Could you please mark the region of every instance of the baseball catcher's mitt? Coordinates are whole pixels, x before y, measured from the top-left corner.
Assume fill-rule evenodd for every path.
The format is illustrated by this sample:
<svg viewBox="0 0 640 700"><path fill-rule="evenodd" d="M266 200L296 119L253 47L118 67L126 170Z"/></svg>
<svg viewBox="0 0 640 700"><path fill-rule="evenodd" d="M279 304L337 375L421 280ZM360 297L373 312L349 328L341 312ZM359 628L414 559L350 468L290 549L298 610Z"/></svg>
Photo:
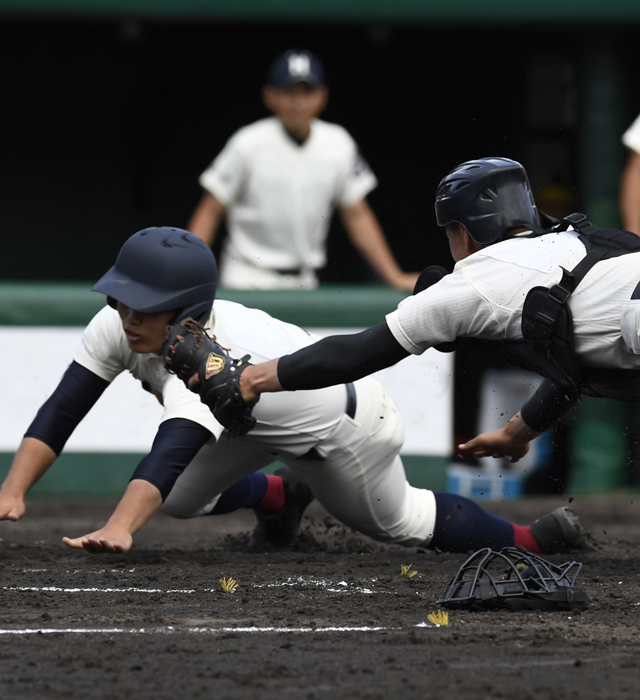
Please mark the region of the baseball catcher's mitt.
<svg viewBox="0 0 640 700"><path fill-rule="evenodd" d="M250 355L246 355L239 360L230 357L225 349L216 342L215 336L210 337L203 326L192 318L186 318L179 324L169 327L167 337L163 346L163 358L166 369L175 374L188 386L189 379L194 375L198 375L199 383L192 391L199 394L202 402L209 407L217 420L233 435L240 436L247 434L255 425L256 421L251 410L257 401L249 403L243 398L239 385L240 374L249 364Z"/></svg>

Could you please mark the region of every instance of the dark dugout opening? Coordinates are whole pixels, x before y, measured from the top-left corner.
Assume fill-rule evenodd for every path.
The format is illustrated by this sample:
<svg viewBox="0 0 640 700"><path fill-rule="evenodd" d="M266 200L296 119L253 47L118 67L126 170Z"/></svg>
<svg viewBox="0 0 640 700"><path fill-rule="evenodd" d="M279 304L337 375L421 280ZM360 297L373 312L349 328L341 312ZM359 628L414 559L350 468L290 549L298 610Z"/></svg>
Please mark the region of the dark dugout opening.
<svg viewBox="0 0 640 700"><path fill-rule="evenodd" d="M4 241L0 272L3 279L93 280L111 264L122 242L139 228L161 224L184 226L201 193L196 178L237 128L266 115L259 93L267 66L276 54L289 47L306 46L323 57L329 77L331 100L323 118L344 125L355 138L381 183L369 198L403 267L418 270L431 263L452 267L447 245L433 218L433 196L438 180L460 161L485 155L504 155L526 161L534 129L527 122L530 58L537 34L534 28L455 29L431 27L200 22L167 23L148 21L36 21L4 20L0 25L0 80L3 87L3 138L0 222ZM368 281L368 272L334 223L330 244L330 262L322 277L326 282ZM564 135L569 167L563 166L564 187L575 187L573 129L567 125ZM561 42L546 34L547 45L580 46L579 31L568 41L566 30ZM543 139L551 132L541 129Z"/></svg>

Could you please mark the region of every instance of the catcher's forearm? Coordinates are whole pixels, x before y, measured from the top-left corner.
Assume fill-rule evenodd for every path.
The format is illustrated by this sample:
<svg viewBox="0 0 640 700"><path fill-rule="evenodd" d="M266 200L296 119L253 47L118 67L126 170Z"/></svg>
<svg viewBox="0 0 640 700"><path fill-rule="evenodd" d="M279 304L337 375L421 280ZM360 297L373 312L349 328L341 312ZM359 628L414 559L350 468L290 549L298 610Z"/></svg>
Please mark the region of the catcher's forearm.
<svg viewBox="0 0 640 700"><path fill-rule="evenodd" d="M281 358L245 368L240 376L239 386L245 400L251 401L262 393L299 390L311 390L353 381L395 364L410 354L393 337L386 323L381 323L360 333L330 336Z"/></svg>
<svg viewBox="0 0 640 700"><path fill-rule="evenodd" d="M529 426L522 417L520 412L518 413L510 419L504 429L505 434L510 441L521 444L525 444L530 442L541 434L541 431L537 431Z"/></svg>
<svg viewBox="0 0 640 700"><path fill-rule="evenodd" d="M383 322L360 333L330 336L281 358L277 367L278 383L286 390L311 390L351 382L393 365L411 354L401 346L391 332L387 324Z"/></svg>
<svg viewBox="0 0 640 700"><path fill-rule="evenodd" d="M580 392L571 391L545 378L540 386L523 406L520 412L523 420L531 429L541 433L549 429L573 407L581 398Z"/></svg>
<svg viewBox="0 0 640 700"><path fill-rule="evenodd" d="M47 445L38 439L27 437L22 442L15 456L11 467L2 486L2 493L24 497L28 491L46 472L56 459L56 453Z"/></svg>

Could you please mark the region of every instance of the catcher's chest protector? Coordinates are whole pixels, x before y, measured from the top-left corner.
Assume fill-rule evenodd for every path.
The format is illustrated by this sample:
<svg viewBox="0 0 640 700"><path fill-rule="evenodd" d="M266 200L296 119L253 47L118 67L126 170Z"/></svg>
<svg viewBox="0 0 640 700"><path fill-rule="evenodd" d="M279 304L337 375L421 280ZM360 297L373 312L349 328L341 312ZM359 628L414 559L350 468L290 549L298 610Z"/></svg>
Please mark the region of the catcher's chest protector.
<svg viewBox="0 0 640 700"><path fill-rule="evenodd" d="M562 280L550 288L539 286L532 288L527 295L523 308L522 323L523 340L503 342L501 350L507 359L518 366L528 369L572 390L578 390L582 387L581 374L575 353L573 318L568 303L569 298L592 267L601 260L640 251L640 237L633 233L616 229L598 229L589 222L583 214L576 213L565 218L560 226L552 231L564 231L571 225L578 233L588 253L572 271L563 270ZM534 238L551 231L529 235Z"/></svg>

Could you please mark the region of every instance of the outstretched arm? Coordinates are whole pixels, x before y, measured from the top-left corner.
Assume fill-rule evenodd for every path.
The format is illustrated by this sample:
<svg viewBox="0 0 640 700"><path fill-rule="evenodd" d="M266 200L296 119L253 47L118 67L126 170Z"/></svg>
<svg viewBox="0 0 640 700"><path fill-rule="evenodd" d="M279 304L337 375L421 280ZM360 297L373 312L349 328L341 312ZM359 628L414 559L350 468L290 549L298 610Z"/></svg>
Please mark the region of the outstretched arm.
<svg viewBox="0 0 640 700"><path fill-rule="evenodd" d="M47 444L35 438L25 437L22 442L15 456L10 470L0 490L0 520L5 519L16 521L23 517L26 509L24 500L27 492L44 474L56 459L57 455Z"/></svg>
<svg viewBox="0 0 640 700"><path fill-rule="evenodd" d="M133 534L139 530L162 504L162 496L159 489L147 480L134 479L129 484L121 500L105 526L82 537L74 538L63 537L63 543L72 548L82 548L91 553L126 552L130 549L133 539Z"/></svg>
<svg viewBox="0 0 640 700"><path fill-rule="evenodd" d="M238 381L244 400L255 401L261 393L316 389L354 381L395 364L411 354L399 344L385 323L381 323L360 333L348 335L330 336L287 356L256 365L250 365L243 370ZM192 377L188 387L194 389L197 385L197 377Z"/></svg>
<svg viewBox="0 0 640 700"><path fill-rule="evenodd" d="M573 391L545 379L516 416L511 419L505 427L495 431L484 433L458 447L463 452L472 452L478 457L492 456L497 457L509 457L511 462L516 462L528 453L530 441L549 429L581 399L581 392Z"/></svg>
<svg viewBox="0 0 640 700"><path fill-rule="evenodd" d="M98 399L109 383L75 361L70 365L55 391L43 405L28 429L15 456L10 470L0 490L0 519L19 520L26 511L24 500L27 492L46 472L62 450L67 440L78 424Z"/></svg>
<svg viewBox="0 0 640 700"><path fill-rule="evenodd" d="M406 273L399 266L391 250L374 213L364 198L356 204L340 208L339 213L343 224L351 241L362 256L375 270L388 285L407 291L412 291L418 278L418 273Z"/></svg>
<svg viewBox="0 0 640 700"><path fill-rule="evenodd" d="M147 521L160 506L171 490L178 477L212 435L208 429L187 419L175 418L166 421L161 424L150 452L139 464L121 500L105 526L86 535L74 538L63 537L63 542L68 546L74 548L82 548L91 553L122 552L128 551L132 544L133 536Z"/></svg>

